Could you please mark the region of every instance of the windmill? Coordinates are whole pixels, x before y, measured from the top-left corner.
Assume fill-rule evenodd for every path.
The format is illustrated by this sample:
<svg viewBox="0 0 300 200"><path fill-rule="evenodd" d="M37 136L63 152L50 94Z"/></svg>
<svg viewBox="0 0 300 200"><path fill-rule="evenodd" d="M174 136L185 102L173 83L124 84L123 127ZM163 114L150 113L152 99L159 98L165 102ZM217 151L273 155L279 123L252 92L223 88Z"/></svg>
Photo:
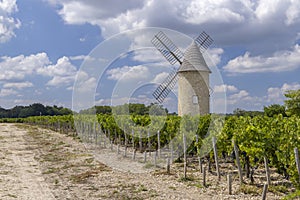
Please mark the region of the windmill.
<svg viewBox="0 0 300 200"><path fill-rule="evenodd" d="M172 41L161 31L155 35L151 41L152 43L167 60L173 65L177 63L180 65L178 69L174 69L153 93L154 98L161 104L174 87L178 80L178 115L182 116L187 114L192 115L209 113L209 98L210 94L209 85L209 75L211 72L206 63L202 54L212 43L213 41L210 36L203 32L194 40L183 54Z"/></svg>

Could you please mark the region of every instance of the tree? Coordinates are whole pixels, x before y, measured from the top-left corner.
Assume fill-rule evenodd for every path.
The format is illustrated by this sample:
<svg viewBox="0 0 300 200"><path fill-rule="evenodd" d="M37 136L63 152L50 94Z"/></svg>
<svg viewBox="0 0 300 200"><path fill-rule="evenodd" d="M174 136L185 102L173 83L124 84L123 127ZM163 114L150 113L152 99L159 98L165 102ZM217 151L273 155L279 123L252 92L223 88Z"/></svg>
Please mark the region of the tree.
<svg viewBox="0 0 300 200"><path fill-rule="evenodd" d="M300 89L298 90L290 90L288 91L284 94L286 98L289 98L286 101L285 99L286 113L288 116L295 115L300 116Z"/></svg>
<svg viewBox="0 0 300 200"><path fill-rule="evenodd" d="M109 106L95 106L96 110L96 113L98 114L102 113L100 114L111 114L112 110L113 109Z"/></svg>
<svg viewBox="0 0 300 200"><path fill-rule="evenodd" d="M238 108L237 108L233 111L233 115L238 116L248 116L252 117L259 116L263 115L263 112L259 111L249 111Z"/></svg>
<svg viewBox="0 0 300 200"><path fill-rule="evenodd" d="M245 110L238 108L236 108L233 112L234 115L239 116L244 116L246 112Z"/></svg>
<svg viewBox="0 0 300 200"><path fill-rule="evenodd" d="M286 116L286 113L285 106L277 104L273 104L269 106L264 106L264 111L265 115L269 117L273 117L275 115L282 114L282 116Z"/></svg>

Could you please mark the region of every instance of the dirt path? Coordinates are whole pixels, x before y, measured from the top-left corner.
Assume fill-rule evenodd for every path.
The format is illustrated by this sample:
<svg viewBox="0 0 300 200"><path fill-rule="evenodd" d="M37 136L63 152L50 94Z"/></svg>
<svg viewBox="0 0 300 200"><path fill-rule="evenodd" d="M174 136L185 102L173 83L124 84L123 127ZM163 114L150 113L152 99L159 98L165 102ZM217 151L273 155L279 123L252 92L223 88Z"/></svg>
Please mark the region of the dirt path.
<svg viewBox="0 0 300 200"><path fill-rule="evenodd" d="M150 172L146 169L141 168L142 165L131 163L129 158L125 167L118 169L108 167L102 163L109 163L114 162L115 166L121 163L115 156L117 154L96 150L82 143L77 139L55 132L25 125L7 124L0 124L0 199L18 199L22 200L31 199L41 199L45 200L52 199L57 199L61 200L70 199L159 199L251 199L261 199L260 194L242 194L238 192L239 187L237 186L238 178L234 177L233 191L235 195L228 195L226 189L226 180L217 181L215 176L208 174L208 178L207 182L209 187L203 187L201 183L201 174L197 173L197 169L188 169L194 173L188 175L193 180L187 181L182 181L181 176L182 172L177 170L182 168L174 165L171 169L172 175L165 174L164 169ZM281 194L278 196L271 193L267 199L280 199ZM127 171L142 172L147 173L133 173Z"/></svg>
<svg viewBox="0 0 300 200"><path fill-rule="evenodd" d="M35 199L48 200L55 199L48 185L45 181L39 168L39 163L34 159L35 155L33 151L27 149L28 146L23 136L27 133L25 131L18 129L12 125L2 125L1 123L0 128L0 199Z"/></svg>

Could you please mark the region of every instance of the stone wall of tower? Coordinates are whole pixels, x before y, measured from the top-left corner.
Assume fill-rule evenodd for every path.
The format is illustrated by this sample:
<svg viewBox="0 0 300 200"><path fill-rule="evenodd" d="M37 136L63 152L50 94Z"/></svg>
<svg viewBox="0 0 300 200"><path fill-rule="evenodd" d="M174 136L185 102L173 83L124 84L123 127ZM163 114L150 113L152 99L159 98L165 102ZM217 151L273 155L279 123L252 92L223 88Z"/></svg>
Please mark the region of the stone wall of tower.
<svg viewBox="0 0 300 200"><path fill-rule="evenodd" d="M178 72L179 79L178 80L178 116L189 115L196 115L200 114L201 115L208 114L210 111L209 105L210 101L209 92L209 72L188 71ZM198 101L196 104L196 99Z"/></svg>

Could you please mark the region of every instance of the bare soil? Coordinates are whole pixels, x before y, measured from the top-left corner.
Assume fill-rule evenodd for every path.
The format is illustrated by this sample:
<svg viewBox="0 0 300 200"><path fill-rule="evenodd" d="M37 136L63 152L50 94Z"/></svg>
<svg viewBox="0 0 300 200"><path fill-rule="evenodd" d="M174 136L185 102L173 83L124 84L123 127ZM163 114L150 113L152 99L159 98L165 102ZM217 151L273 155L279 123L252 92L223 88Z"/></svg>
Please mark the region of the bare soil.
<svg viewBox="0 0 300 200"><path fill-rule="evenodd" d="M133 162L128 158L127 163L119 160L124 158L118 158L115 153L110 153L100 149L98 150L82 143L79 139L48 130L38 128L31 126L15 124L0 124L0 199L20 199L24 200L79 199L261 199L262 187L252 186L248 184L242 187L238 184L238 176L233 172L233 194L229 195L227 189L226 173L224 173L219 181L214 173L208 173L207 187L202 187L202 177L196 165L192 163L189 168L187 181L182 178L182 163L176 163L171 166L171 174L167 174L164 169L158 169L151 171L139 162ZM271 188L271 192L268 192L267 199L280 199L293 189L289 186L279 187L275 186ZM284 182L280 176L274 173L271 178L278 182ZM234 169L229 163L224 166L222 164L221 172L230 167ZM263 181L263 169L256 178ZM123 162L122 168L113 168L106 166L117 166Z"/></svg>

